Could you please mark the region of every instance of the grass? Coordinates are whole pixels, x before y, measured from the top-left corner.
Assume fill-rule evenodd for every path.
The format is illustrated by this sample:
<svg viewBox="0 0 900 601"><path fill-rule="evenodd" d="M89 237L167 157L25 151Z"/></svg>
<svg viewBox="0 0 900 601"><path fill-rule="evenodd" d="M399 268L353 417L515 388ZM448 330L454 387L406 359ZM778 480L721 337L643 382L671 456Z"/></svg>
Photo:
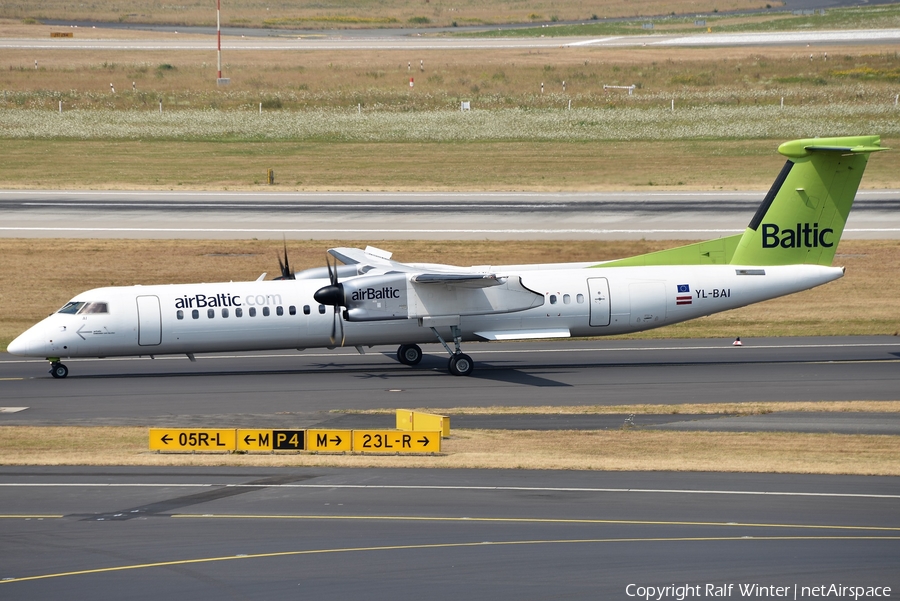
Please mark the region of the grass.
<svg viewBox="0 0 900 601"><path fill-rule="evenodd" d="M64 304L77 293L96 287L119 285L254 280L263 272L272 273L281 246L279 242L248 240L212 241L184 240L0 239L0 305L18 309L0 314L0 347L4 348L18 334ZM900 272L900 241L841 240L835 263L847 266L846 276L826 286L736 310L630 336L634 338L664 338L841 335L896 335L900 329L900 279L884 275ZM612 259L675 246L675 241L486 241L476 245L465 241L382 241L378 246L394 251L395 260L466 265L571 261ZM296 269L323 265L326 249L333 246L366 246L365 241L289 241L291 262ZM66 269L48 269L62 253L66 259Z"/></svg>
<svg viewBox="0 0 900 601"><path fill-rule="evenodd" d="M775 149L781 140L614 142L519 141L338 143L282 141L229 143L204 141L137 140L3 140L4 160L0 162L0 187L10 189L173 189L395 191L590 191L613 190L655 191L659 189L700 190L767 190L784 161ZM868 165L863 182L864 189L900 188L900 152L886 152L874 156ZM263 186L268 168L275 170L275 188ZM883 138L882 145L896 148L900 136Z"/></svg>
<svg viewBox="0 0 900 601"><path fill-rule="evenodd" d="M677 107L720 105L735 106L778 105L782 96L787 106L892 104L896 92L898 51L893 45L818 45L813 49L791 47L671 48L650 47L604 48L585 46L538 49L446 50L331 50L327 52L280 50L226 50L223 54L223 74L231 79L229 87L216 86L216 57L211 37L209 50L138 51L117 49L112 62L109 52L96 50L6 49L0 73L0 107L57 110L62 100L64 111L79 109L107 109L157 112L161 100L165 110L200 109L259 111L259 103L272 110L350 109L364 112L458 110L461 101L469 101L474 111L501 108L550 109L572 108L668 107L673 97ZM636 85L635 94L603 90L603 85ZM410 77L415 77L415 88L408 87Z"/></svg>
<svg viewBox="0 0 900 601"><path fill-rule="evenodd" d="M423 112L377 112L362 114L355 111L323 110L288 112L215 111L191 109L164 113L110 110L68 111L61 114L35 109L0 109L0 128L8 139L215 141L231 143L281 141L331 143L362 142L374 144L387 142L422 143L533 142L637 142L718 139L722 140L810 138L820 134L828 136L856 135L860 132L877 132L884 136L900 136L899 109L888 103L851 105L834 103L816 107L761 105L743 107L723 105L687 106L674 111L668 107L634 107L525 110L520 108L499 108L487 111L438 110Z"/></svg>
<svg viewBox="0 0 900 601"><path fill-rule="evenodd" d="M826 434L671 432L644 430L593 431L551 431L454 430L450 439L444 441L442 456L384 456L281 454L155 454L147 452L148 430L142 427L52 427L0 426L0 465L145 465L168 466L198 465L217 466L298 466L580 470L762 472L876 475L900 475L900 437Z"/></svg>

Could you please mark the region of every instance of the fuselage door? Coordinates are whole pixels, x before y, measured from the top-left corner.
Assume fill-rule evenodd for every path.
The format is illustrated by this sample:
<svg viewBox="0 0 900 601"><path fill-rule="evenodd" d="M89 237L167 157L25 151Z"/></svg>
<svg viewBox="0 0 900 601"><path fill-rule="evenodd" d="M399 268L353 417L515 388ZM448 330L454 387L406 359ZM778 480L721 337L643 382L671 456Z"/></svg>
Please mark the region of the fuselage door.
<svg viewBox="0 0 900 601"><path fill-rule="evenodd" d="M589 322L590 326L610 326L610 310L609 287L607 278L587 278L590 298L590 318Z"/></svg>
<svg viewBox="0 0 900 601"><path fill-rule="evenodd" d="M646 281L629 283L630 307L631 312L630 319L630 324L639 326L644 329L661 325L665 322L666 314L666 303L665 282L657 281Z"/></svg>
<svg viewBox="0 0 900 601"><path fill-rule="evenodd" d="M161 344L161 317L160 302L158 296L137 296L138 324L138 344L141 346L155 346Z"/></svg>

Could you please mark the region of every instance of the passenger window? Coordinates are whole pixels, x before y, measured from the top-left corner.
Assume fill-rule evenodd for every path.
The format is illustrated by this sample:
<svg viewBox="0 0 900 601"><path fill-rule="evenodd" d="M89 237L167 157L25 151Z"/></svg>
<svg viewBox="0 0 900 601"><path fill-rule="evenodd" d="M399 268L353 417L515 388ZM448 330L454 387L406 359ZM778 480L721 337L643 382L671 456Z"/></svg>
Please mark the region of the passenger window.
<svg viewBox="0 0 900 601"><path fill-rule="evenodd" d="M296 307L292 305L293 306L289 306L289 315L293 316L296 315Z"/></svg>
<svg viewBox="0 0 900 601"><path fill-rule="evenodd" d="M571 302L571 296L568 294L564 294L563 297L563 303L566 304L570 304Z"/></svg>
<svg viewBox="0 0 900 601"><path fill-rule="evenodd" d="M283 316L283 307L279 306L277 307L276 308L276 315L279 316Z"/></svg>
<svg viewBox="0 0 900 601"><path fill-rule="evenodd" d="M243 313L242 308L236 308L235 311L235 316L239 318L242 317Z"/></svg>
<svg viewBox="0 0 900 601"><path fill-rule="evenodd" d="M229 316L229 310L226 308L222 308L222 317L224 318L228 318Z"/></svg>
<svg viewBox="0 0 900 601"><path fill-rule="evenodd" d="M251 307L249 310L249 316L252 317L256 316L256 309L255 307Z"/></svg>
<svg viewBox="0 0 900 601"><path fill-rule="evenodd" d="M550 296L550 304L556 304L557 302L557 296L552 294Z"/></svg>
<svg viewBox="0 0 900 601"><path fill-rule="evenodd" d="M321 303L318 307L319 313L321 314L325 314L326 312L326 307L323 305Z"/></svg>
<svg viewBox="0 0 900 601"><path fill-rule="evenodd" d="M306 305L303 307L303 311L304 315L310 315L311 310L309 305Z"/></svg>
<svg viewBox="0 0 900 601"><path fill-rule="evenodd" d="M199 317L199 310L195 309L193 309L192 312L192 318L194 319L198 319Z"/></svg>
<svg viewBox="0 0 900 601"><path fill-rule="evenodd" d="M69 302L57 312L59 313L68 314L75 314L86 304L83 302Z"/></svg>
<svg viewBox="0 0 900 601"><path fill-rule="evenodd" d="M269 307L263 307L263 316L268 316L270 315L270 311Z"/></svg>
<svg viewBox="0 0 900 601"><path fill-rule="evenodd" d="M214 318L215 314L215 310L211 308L207 310L207 314L208 318Z"/></svg>
<svg viewBox="0 0 900 601"><path fill-rule="evenodd" d="M584 303L584 295L580 293L578 295L577 293L576 299L577 303L582 304Z"/></svg>

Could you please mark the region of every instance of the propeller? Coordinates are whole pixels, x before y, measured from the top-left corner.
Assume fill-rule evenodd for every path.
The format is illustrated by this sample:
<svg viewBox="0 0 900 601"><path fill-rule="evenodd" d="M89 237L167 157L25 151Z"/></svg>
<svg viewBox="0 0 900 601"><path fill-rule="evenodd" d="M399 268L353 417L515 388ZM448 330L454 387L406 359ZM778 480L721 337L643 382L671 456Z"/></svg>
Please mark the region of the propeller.
<svg viewBox="0 0 900 601"><path fill-rule="evenodd" d="M281 258L276 255L279 265L281 276L276 278L276 280L294 280L295 276L293 272L290 267L288 257L286 245L286 239L284 242L284 261L282 262Z"/></svg>
<svg viewBox="0 0 900 601"><path fill-rule="evenodd" d="M314 299L321 304L333 306L334 310L332 328L330 336L331 343L335 345L337 338L337 330L339 326L340 332L341 346L344 346L345 338L343 324L343 320L340 315L340 308L345 304L343 287L338 280L337 266L336 261L333 268L330 258L326 257L326 263L328 271L330 284L318 290L314 293Z"/></svg>

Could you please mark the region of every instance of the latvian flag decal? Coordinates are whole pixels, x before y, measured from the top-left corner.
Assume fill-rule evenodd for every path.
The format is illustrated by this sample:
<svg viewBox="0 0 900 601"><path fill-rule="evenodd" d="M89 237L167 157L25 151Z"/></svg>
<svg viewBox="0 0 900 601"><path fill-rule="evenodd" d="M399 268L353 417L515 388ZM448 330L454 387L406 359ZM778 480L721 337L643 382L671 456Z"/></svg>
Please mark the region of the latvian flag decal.
<svg viewBox="0 0 900 601"><path fill-rule="evenodd" d="M688 305L692 304L692 296L690 293L690 289L689 284L679 284L677 286L676 305Z"/></svg>

